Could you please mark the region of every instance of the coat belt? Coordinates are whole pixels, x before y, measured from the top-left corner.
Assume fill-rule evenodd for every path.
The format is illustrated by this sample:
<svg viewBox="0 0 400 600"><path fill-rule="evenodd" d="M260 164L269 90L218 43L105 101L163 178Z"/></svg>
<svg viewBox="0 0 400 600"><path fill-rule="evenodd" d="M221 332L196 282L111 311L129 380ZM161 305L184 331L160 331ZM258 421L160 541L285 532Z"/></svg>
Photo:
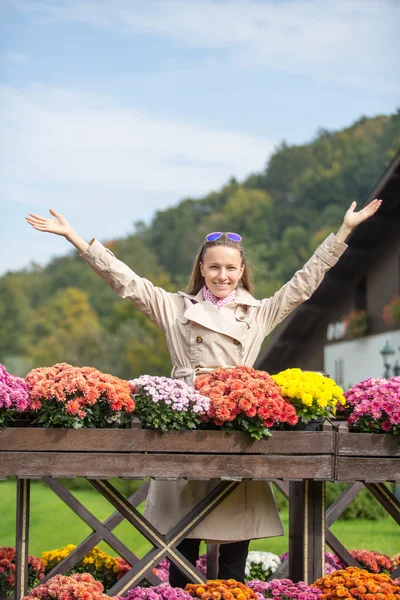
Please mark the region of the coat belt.
<svg viewBox="0 0 400 600"><path fill-rule="evenodd" d="M203 367L199 368L185 367L180 367L174 366L171 373L171 377L175 379L184 379L188 385L193 385L195 378L200 375L208 373L216 369L214 368L209 368ZM234 368L233 366L228 368Z"/></svg>

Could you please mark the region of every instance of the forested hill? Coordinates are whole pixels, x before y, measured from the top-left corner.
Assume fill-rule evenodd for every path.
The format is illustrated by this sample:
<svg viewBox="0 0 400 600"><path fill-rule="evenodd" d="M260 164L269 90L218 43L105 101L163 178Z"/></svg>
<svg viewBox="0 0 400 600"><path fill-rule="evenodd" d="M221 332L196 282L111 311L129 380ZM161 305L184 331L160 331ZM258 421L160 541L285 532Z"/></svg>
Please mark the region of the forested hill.
<svg viewBox="0 0 400 600"><path fill-rule="evenodd" d="M361 119L349 128L336 132L321 130L310 144L299 146L280 145L263 172L251 174L242 184L233 179L220 190L198 199L188 198L171 208L157 213L149 226L137 223L134 234L108 244L115 254L143 276L169 290L184 289L195 252L207 232L218 230L241 232L253 265L257 297L271 295L307 260L315 247L329 232L338 228L346 208L354 200L360 203L400 147L400 110L395 115ZM101 279L75 254L53 260L44 269L36 266L0 277L0 361L13 373L23 375L34 366L45 366L64 361L80 366L87 364L122 377L131 378L143 373L169 374L170 365L162 334L126 301L119 300Z"/></svg>

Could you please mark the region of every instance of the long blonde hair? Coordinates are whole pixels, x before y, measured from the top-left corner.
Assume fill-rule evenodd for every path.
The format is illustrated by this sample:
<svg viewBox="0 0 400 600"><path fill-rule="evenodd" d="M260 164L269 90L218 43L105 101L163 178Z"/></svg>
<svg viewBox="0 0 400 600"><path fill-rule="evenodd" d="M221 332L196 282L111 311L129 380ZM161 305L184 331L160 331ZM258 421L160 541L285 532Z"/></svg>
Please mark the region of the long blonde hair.
<svg viewBox="0 0 400 600"><path fill-rule="evenodd" d="M214 241L205 241L199 249L194 260L193 266L186 292L192 295L196 295L201 290L205 283L205 280L201 273L200 264L204 262L204 257L207 249L217 246L231 247L239 250L241 258L241 263L244 268L240 281L240 285L252 294L253 292L253 284L251 276L249 264L246 258L242 244L232 240L224 233L220 238Z"/></svg>

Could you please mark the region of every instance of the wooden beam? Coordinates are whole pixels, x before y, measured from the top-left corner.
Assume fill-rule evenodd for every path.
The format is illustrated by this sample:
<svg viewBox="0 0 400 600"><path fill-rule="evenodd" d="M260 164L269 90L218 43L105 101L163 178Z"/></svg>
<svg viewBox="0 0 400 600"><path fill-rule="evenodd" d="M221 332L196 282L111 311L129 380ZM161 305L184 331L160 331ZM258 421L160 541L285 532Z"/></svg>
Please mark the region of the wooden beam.
<svg viewBox="0 0 400 600"><path fill-rule="evenodd" d="M328 528L326 531L326 543L341 560L348 566L354 566L362 568L360 564L356 561L348 551L336 537Z"/></svg>
<svg viewBox="0 0 400 600"><path fill-rule="evenodd" d="M30 511L30 479L17 479L17 503L16 526L16 544L15 567L15 599L19 600L27 594L28 574L28 555L29 533Z"/></svg>
<svg viewBox="0 0 400 600"><path fill-rule="evenodd" d="M325 568L325 482L319 482L311 480L290 482L289 503L289 578L295 581L304 581L310 584L323 575Z"/></svg>
<svg viewBox="0 0 400 600"><path fill-rule="evenodd" d="M48 477L42 479L66 505L93 530L93 534L82 543L75 549L53 569L46 576L42 583L59 573L65 573L72 569L99 541L103 540L111 547L132 566L139 562L139 558L124 544L113 534L106 524L100 521L84 506L58 481ZM162 584L161 580L152 573L148 573L147 579L154 585Z"/></svg>
<svg viewBox="0 0 400 600"><path fill-rule="evenodd" d="M365 483L364 485L385 509L396 522L400 526L400 504L397 499L383 483Z"/></svg>
<svg viewBox="0 0 400 600"><path fill-rule="evenodd" d="M341 515L348 506L354 499L362 488L364 487L362 482L354 482L348 485L348 486L329 508L326 514L326 526L329 528Z"/></svg>

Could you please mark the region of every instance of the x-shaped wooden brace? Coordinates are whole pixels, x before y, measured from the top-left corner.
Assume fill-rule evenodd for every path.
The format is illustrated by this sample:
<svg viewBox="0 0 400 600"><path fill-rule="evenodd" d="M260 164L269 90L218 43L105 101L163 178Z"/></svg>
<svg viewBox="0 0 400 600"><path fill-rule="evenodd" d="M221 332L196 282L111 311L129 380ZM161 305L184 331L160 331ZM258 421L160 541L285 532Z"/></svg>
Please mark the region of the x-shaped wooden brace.
<svg viewBox="0 0 400 600"><path fill-rule="evenodd" d="M108 593L111 595L122 594L139 582L165 557L169 558L189 580L201 583L205 580L193 566L175 547L217 506L241 483L237 481L222 481L211 491L178 523L165 535L162 534L107 481L90 479L90 483L148 540L153 544L154 548L147 553L142 559L138 561L128 573L118 581Z"/></svg>

